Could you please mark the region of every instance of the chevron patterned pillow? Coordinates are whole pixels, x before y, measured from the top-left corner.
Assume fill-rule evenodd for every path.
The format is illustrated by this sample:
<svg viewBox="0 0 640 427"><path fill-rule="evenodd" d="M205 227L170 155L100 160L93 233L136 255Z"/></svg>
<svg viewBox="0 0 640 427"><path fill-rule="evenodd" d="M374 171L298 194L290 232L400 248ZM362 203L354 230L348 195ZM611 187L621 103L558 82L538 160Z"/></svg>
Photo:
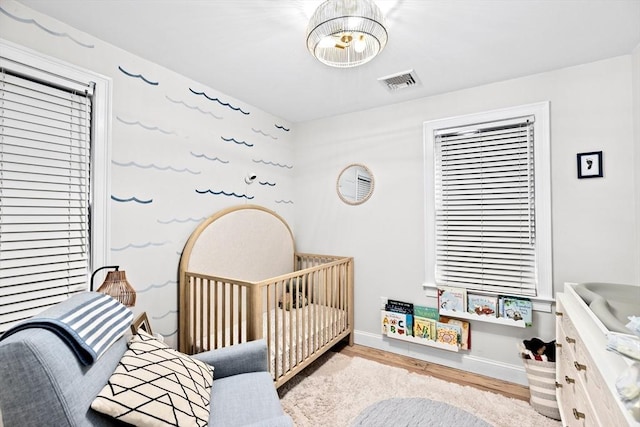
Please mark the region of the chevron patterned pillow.
<svg viewBox="0 0 640 427"><path fill-rule="evenodd" d="M137 426L206 426L209 420L211 388L213 381L213 367L177 351L144 332L139 332L130 339L129 348L124 354L107 384L91 404L92 409Z"/></svg>

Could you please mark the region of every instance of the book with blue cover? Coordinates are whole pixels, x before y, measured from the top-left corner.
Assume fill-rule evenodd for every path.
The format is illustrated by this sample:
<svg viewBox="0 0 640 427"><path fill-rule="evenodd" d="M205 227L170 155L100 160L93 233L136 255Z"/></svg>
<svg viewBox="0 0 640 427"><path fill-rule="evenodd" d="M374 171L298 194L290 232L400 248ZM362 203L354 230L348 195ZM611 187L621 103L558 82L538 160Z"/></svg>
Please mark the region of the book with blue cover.
<svg viewBox="0 0 640 427"><path fill-rule="evenodd" d="M452 312L467 312L467 293L466 289L446 286L438 286L438 303L440 310Z"/></svg>
<svg viewBox="0 0 640 427"><path fill-rule="evenodd" d="M532 304L531 300L524 298L503 296L505 297L501 297L502 302L501 306L501 316L507 318L517 321L523 320L526 326L532 326Z"/></svg>

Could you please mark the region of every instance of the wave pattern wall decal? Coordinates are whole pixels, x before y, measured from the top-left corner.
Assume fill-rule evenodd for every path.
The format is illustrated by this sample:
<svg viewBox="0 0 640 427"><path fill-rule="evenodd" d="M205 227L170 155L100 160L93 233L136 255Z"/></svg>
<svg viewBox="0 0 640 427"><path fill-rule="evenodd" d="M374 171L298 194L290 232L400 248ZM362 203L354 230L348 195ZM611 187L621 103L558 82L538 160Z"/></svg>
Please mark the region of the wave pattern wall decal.
<svg viewBox="0 0 640 427"><path fill-rule="evenodd" d="M280 204L293 204L294 202L290 200L275 200L275 203Z"/></svg>
<svg viewBox="0 0 640 427"><path fill-rule="evenodd" d="M251 113L249 112L244 111L239 107L235 107L228 103L224 102L223 103L220 99L213 97L211 97L204 92L205 91L199 92L196 91L191 88L188 89L194 94L199 96L203 96L207 99L218 103L223 106L227 107L235 111L238 111L245 115L249 115Z"/></svg>
<svg viewBox="0 0 640 427"><path fill-rule="evenodd" d="M27 24L32 24L51 35L59 37L67 38L79 45L85 48L89 48L91 49L95 47L93 44L83 43L66 33L60 32L56 32L51 30L39 23L35 19L21 18L16 16L10 13L6 10L0 6L0 12L13 19L19 22Z"/></svg>
<svg viewBox="0 0 640 427"><path fill-rule="evenodd" d="M239 198L253 199L255 197L253 196L249 196L245 194L237 194L234 192L226 192L222 190L220 191L216 191L209 189L205 190L201 190L195 189L195 191L199 194L205 194L209 193L215 195L223 195L231 197L231 196Z"/></svg>
<svg viewBox="0 0 640 427"><path fill-rule="evenodd" d="M165 95L166 99L175 104L180 104L184 106L189 109L198 111L199 112L206 115L209 115L219 120L223 119L223 117L222 116L218 116L214 114L211 112L203 110L200 108L196 106L192 106L187 104L183 101L180 101L172 99L168 96Z"/></svg>
<svg viewBox="0 0 640 427"><path fill-rule="evenodd" d="M138 290L135 291L138 293L144 293L153 289L160 289L165 287L170 284L174 283L175 285L176 281L169 280L161 284L152 284L142 289Z"/></svg>
<svg viewBox="0 0 640 427"><path fill-rule="evenodd" d="M286 131L284 132L288 132L291 130L289 129L277 124L274 125L274 126L279 129Z"/></svg>
<svg viewBox="0 0 640 427"><path fill-rule="evenodd" d="M158 332L161 336L166 337L164 338L175 336L173 335L177 335L178 331L178 329L177 329L172 332L168 333L161 332L163 331Z"/></svg>
<svg viewBox="0 0 640 427"><path fill-rule="evenodd" d="M283 164L271 162L272 161L258 160L253 159L251 160L255 163L261 163L267 165L275 166L283 168L291 169L294 167L291 165Z"/></svg>
<svg viewBox="0 0 640 427"><path fill-rule="evenodd" d="M170 310L165 313L159 316L152 316L150 317L154 320L160 320L165 318L170 315L174 315L178 314L178 311L176 310ZM176 283L175 280L174 283Z"/></svg>
<svg viewBox="0 0 640 427"><path fill-rule="evenodd" d="M184 224L182 223L194 222L199 223L205 219L207 218L205 217L197 218L193 218L189 217L184 219L178 218L173 218L166 220L162 220L158 219L157 222L161 224L166 224L177 223Z"/></svg>
<svg viewBox="0 0 640 427"><path fill-rule="evenodd" d="M146 83L153 86L158 86L160 82L156 82L146 79L142 74L138 74L130 73L120 66L118 66L118 69L124 74L130 77L134 78L138 78L142 80Z"/></svg>
<svg viewBox="0 0 640 427"><path fill-rule="evenodd" d="M232 137L233 138L226 138L221 136L221 139L227 142L233 142L240 145L241 144L242 144L248 147L252 147L255 145L253 144L248 143L245 141L239 141Z"/></svg>
<svg viewBox="0 0 640 427"><path fill-rule="evenodd" d="M217 161L224 164L228 164L230 162L227 160L223 160L217 157L215 157L211 158L204 154L199 154L192 152L190 152L191 155L197 158L203 158L210 161Z"/></svg>
<svg viewBox="0 0 640 427"><path fill-rule="evenodd" d="M137 197L133 196L129 198L123 199L125 198L119 198L113 195L111 195L111 199L117 202L127 203L128 202L136 202L142 204L149 204L153 202L153 199L145 200L138 199Z"/></svg>
<svg viewBox="0 0 640 427"><path fill-rule="evenodd" d="M148 247L155 246L153 247L163 246L171 242L167 241L163 241L165 242L148 242L141 244L137 244L131 243L121 247L113 247L112 246L111 251L122 251L128 249L143 249Z"/></svg>
<svg viewBox="0 0 640 427"><path fill-rule="evenodd" d="M259 181L259 184L265 186L272 186L272 187L276 185L276 183L272 183L267 181Z"/></svg>
<svg viewBox="0 0 640 427"><path fill-rule="evenodd" d="M170 131L164 130L156 126L150 126L140 123L142 122L136 121L131 122L126 120L125 120L118 116L116 116L116 119L121 122L127 125L136 125L150 131L158 131L164 134L169 135L176 135L175 131Z"/></svg>
<svg viewBox="0 0 640 427"><path fill-rule="evenodd" d="M278 138L262 131L262 130L257 129L253 128L251 128L253 132L258 133L262 135L270 138L274 140L277 140Z"/></svg>
<svg viewBox="0 0 640 427"><path fill-rule="evenodd" d="M122 163L112 160L112 164L123 167L135 167L143 169L153 169L161 171L167 171L167 170L179 173L186 172L195 175L201 174L201 171L193 171L189 169L185 168L179 169L172 167L174 166L169 166L161 167L154 164L143 165L132 161L127 163Z"/></svg>

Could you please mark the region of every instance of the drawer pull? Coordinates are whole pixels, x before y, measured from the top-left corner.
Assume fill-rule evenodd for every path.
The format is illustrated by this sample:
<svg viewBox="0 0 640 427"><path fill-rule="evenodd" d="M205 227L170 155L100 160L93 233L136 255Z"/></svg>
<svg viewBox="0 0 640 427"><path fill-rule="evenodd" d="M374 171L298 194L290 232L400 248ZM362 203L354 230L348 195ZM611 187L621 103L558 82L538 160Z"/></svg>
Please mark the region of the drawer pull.
<svg viewBox="0 0 640 427"><path fill-rule="evenodd" d="M555 383L555 387L558 388L562 388L562 384L556 381Z"/></svg>
<svg viewBox="0 0 640 427"><path fill-rule="evenodd" d="M563 313L561 312L556 312L555 315L557 316L561 316L559 317L563 316Z"/></svg>
<svg viewBox="0 0 640 427"><path fill-rule="evenodd" d="M565 376L565 381L568 385L569 384L575 383L575 380L567 376Z"/></svg>
<svg viewBox="0 0 640 427"><path fill-rule="evenodd" d="M585 418L585 414L581 412L580 412L575 408L573 408L573 414L576 420L583 419Z"/></svg>
<svg viewBox="0 0 640 427"><path fill-rule="evenodd" d="M568 337L565 337L566 342L570 344L573 344L577 341L573 338L571 338L567 336Z"/></svg>
<svg viewBox="0 0 640 427"><path fill-rule="evenodd" d="M578 371L585 370L585 372L587 368L586 365L578 363L577 361L574 361L574 366Z"/></svg>

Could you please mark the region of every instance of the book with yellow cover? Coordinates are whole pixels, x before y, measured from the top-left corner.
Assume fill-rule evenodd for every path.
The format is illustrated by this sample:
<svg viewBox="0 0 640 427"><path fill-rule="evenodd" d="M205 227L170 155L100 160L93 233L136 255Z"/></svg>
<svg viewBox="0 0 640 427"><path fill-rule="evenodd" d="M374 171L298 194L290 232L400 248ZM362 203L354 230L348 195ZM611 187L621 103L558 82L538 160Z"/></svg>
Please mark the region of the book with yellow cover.
<svg viewBox="0 0 640 427"><path fill-rule="evenodd" d="M459 345L462 333L462 329L459 325L451 324L444 322L437 322L436 329L436 341L442 343L450 345Z"/></svg>
<svg viewBox="0 0 640 427"><path fill-rule="evenodd" d="M433 319L416 316L414 316L414 335L415 337L434 341L436 338L436 327L437 321Z"/></svg>
<svg viewBox="0 0 640 427"><path fill-rule="evenodd" d="M458 341L461 350L470 350L471 345L470 322L464 320L446 317L447 316L440 316L440 322L445 323L449 325L456 325L460 327L460 335Z"/></svg>

